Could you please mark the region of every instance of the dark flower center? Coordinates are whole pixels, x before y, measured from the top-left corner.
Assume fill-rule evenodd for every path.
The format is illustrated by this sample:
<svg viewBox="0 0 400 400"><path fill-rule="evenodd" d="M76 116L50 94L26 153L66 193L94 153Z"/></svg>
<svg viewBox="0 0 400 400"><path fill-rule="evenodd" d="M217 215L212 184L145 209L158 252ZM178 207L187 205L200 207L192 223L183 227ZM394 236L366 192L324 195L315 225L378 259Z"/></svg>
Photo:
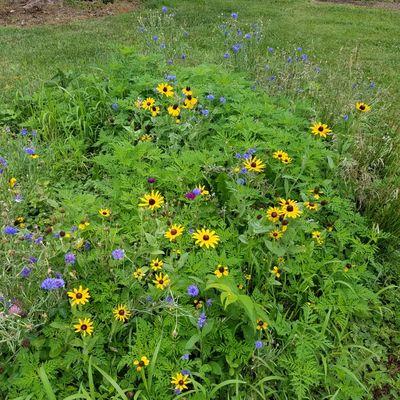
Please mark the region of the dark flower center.
<svg viewBox="0 0 400 400"><path fill-rule="evenodd" d="M148 205L153 205L157 202L152 198L150 199L149 199L148 203L150 204Z"/></svg>
<svg viewBox="0 0 400 400"><path fill-rule="evenodd" d="M258 323L259 326L263 326L264 323L261 319Z"/></svg>
<svg viewBox="0 0 400 400"><path fill-rule="evenodd" d="M209 235L203 235L203 240L205 241L209 240Z"/></svg>
<svg viewBox="0 0 400 400"><path fill-rule="evenodd" d="M225 269L224 267L220 267L219 270L220 273L222 273L226 270Z"/></svg>
<svg viewBox="0 0 400 400"><path fill-rule="evenodd" d="M168 90L168 88L167 87L163 87L163 92L167 92Z"/></svg>
<svg viewBox="0 0 400 400"><path fill-rule="evenodd" d="M105 211L102 212L103 215L107 215L107 212Z"/></svg>
<svg viewBox="0 0 400 400"><path fill-rule="evenodd" d="M273 232L273 236L276 237L278 236L278 233L277 232Z"/></svg>
<svg viewBox="0 0 400 400"><path fill-rule="evenodd" d="M288 205L286 209L288 212L292 212L294 209L292 205Z"/></svg>
<svg viewBox="0 0 400 400"><path fill-rule="evenodd" d="M192 96L190 95L188 95L187 98L187 100L190 100L188 101L192 100Z"/></svg>
<svg viewBox="0 0 400 400"><path fill-rule="evenodd" d="M359 109L360 108L362 110L366 109L365 108L365 106L364 105L360 105Z"/></svg>
<svg viewBox="0 0 400 400"><path fill-rule="evenodd" d="M175 111L178 107L179 106L175 104L174 106L173 104L173 108Z"/></svg>
<svg viewBox="0 0 400 400"><path fill-rule="evenodd" d="M67 234L63 231L60 231L59 235L61 236L59 237L63 237Z"/></svg>
<svg viewBox="0 0 400 400"><path fill-rule="evenodd" d="M82 324L81 326L81 330L87 330L87 325L86 324Z"/></svg>
<svg viewBox="0 0 400 400"><path fill-rule="evenodd" d="M160 279L159 282L159 284L162 284L160 285L164 284L164 280L162 279Z"/></svg>
<svg viewBox="0 0 400 400"><path fill-rule="evenodd" d="M186 91L190 91L191 89L188 85L186 88Z"/></svg>
<svg viewBox="0 0 400 400"><path fill-rule="evenodd" d="M147 104L147 106L151 106L152 103L149 101L145 104Z"/></svg>
<svg viewBox="0 0 400 400"><path fill-rule="evenodd" d="M159 263L157 262L155 263L154 264L155 267L159 266Z"/></svg>
<svg viewBox="0 0 400 400"><path fill-rule="evenodd" d="M319 126L318 131L322 132L324 130L323 126Z"/></svg>
<svg viewBox="0 0 400 400"><path fill-rule="evenodd" d="M176 235L177 234L177 230L176 229L172 229L170 232L171 235Z"/></svg>
<svg viewBox="0 0 400 400"><path fill-rule="evenodd" d="M315 203L311 202L309 202L309 206L312 207L316 206L315 205Z"/></svg>
<svg viewBox="0 0 400 400"><path fill-rule="evenodd" d="M289 222L287 220L283 220L282 223L282 225L288 225Z"/></svg>
<svg viewBox="0 0 400 400"><path fill-rule="evenodd" d="M272 212L271 215L272 218L276 218L278 215L278 213L276 212Z"/></svg>
<svg viewBox="0 0 400 400"><path fill-rule="evenodd" d="M138 365L141 367L142 367L146 364L143 363L145 362L141 360Z"/></svg>
<svg viewBox="0 0 400 400"><path fill-rule="evenodd" d="M122 310L119 310L118 314L122 316L125 315L125 310L121 309Z"/></svg>
<svg viewBox="0 0 400 400"><path fill-rule="evenodd" d="M283 155L279 153L278 156L278 158L282 158L283 156Z"/></svg>
<svg viewBox="0 0 400 400"><path fill-rule="evenodd" d="M349 269L353 266L349 263L347 263L346 266L347 269Z"/></svg>
<svg viewBox="0 0 400 400"><path fill-rule="evenodd" d="M77 293L76 296L77 299L81 299L83 297L82 294L83 293Z"/></svg>
<svg viewBox="0 0 400 400"><path fill-rule="evenodd" d="M184 381L182 380L181 380L177 383L182 386L184 385Z"/></svg>
<svg viewBox="0 0 400 400"><path fill-rule="evenodd" d="M156 106L153 106L152 109L154 111L158 110L157 109Z"/></svg>
<svg viewBox="0 0 400 400"><path fill-rule="evenodd" d="M253 162L249 165L252 165L250 166L254 168L258 165L257 164L256 162Z"/></svg>

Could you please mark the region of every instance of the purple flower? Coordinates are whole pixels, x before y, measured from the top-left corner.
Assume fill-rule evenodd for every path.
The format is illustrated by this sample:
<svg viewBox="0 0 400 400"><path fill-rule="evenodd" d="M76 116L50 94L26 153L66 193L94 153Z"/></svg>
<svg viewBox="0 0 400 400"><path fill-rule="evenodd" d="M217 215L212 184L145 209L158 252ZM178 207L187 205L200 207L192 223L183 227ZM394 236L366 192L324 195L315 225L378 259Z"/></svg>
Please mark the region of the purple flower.
<svg viewBox="0 0 400 400"><path fill-rule="evenodd" d="M210 94L209 93L206 97L207 100L214 100L215 99L214 95Z"/></svg>
<svg viewBox="0 0 400 400"><path fill-rule="evenodd" d="M85 251L89 251L91 249L91 245L89 241L85 241L84 248Z"/></svg>
<svg viewBox="0 0 400 400"><path fill-rule="evenodd" d="M243 157L242 156L240 153L236 153L235 156L235 158L239 159Z"/></svg>
<svg viewBox="0 0 400 400"><path fill-rule="evenodd" d="M188 295L194 297L198 296L199 292L199 288L195 285L194 284L189 286L188 285L187 291Z"/></svg>
<svg viewBox="0 0 400 400"><path fill-rule="evenodd" d="M273 81L276 79L276 76L270 76L268 79L268 80Z"/></svg>
<svg viewBox="0 0 400 400"><path fill-rule="evenodd" d="M181 359L184 360L188 361L190 357L190 355L191 354L187 353L183 355L182 355Z"/></svg>
<svg viewBox="0 0 400 400"><path fill-rule="evenodd" d="M297 50L298 52L302 52L302 47L298 47Z"/></svg>
<svg viewBox="0 0 400 400"><path fill-rule="evenodd" d="M152 38L154 42L157 42L158 40L159 39L157 35L154 35Z"/></svg>
<svg viewBox="0 0 400 400"><path fill-rule="evenodd" d="M170 295L166 297L165 300L168 304L174 304L174 300L172 296L171 297Z"/></svg>
<svg viewBox="0 0 400 400"><path fill-rule="evenodd" d="M303 61L307 61L308 59L308 58L307 54L302 54L301 57L302 62Z"/></svg>
<svg viewBox="0 0 400 400"><path fill-rule="evenodd" d="M23 238L24 240L31 241L33 237L33 234L31 233L28 233L24 234Z"/></svg>
<svg viewBox="0 0 400 400"><path fill-rule="evenodd" d="M196 197L196 196L193 192L189 192L185 194L185 197L190 200L194 200Z"/></svg>
<svg viewBox="0 0 400 400"><path fill-rule="evenodd" d="M152 183L151 184L156 182L156 178L151 177L150 176L147 180L148 183Z"/></svg>
<svg viewBox="0 0 400 400"><path fill-rule="evenodd" d="M197 188L196 188L191 192L197 196L201 194L201 189Z"/></svg>
<svg viewBox="0 0 400 400"><path fill-rule="evenodd" d="M181 394L181 390L176 388L175 390L174 388L174 394L178 395Z"/></svg>
<svg viewBox="0 0 400 400"><path fill-rule="evenodd" d="M76 261L76 256L72 253L71 252L66 254L65 255L65 260L66 264L70 265L74 265Z"/></svg>
<svg viewBox="0 0 400 400"><path fill-rule="evenodd" d="M187 59L185 58L187 57L185 53L183 53L182 52L181 59L185 60L183 59Z"/></svg>
<svg viewBox="0 0 400 400"><path fill-rule="evenodd" d="M257 149L256 151L256 148L250 148L248 151L248 153L252 155L256 153Z"/></svg>
<svg viewBox="0 0 400 400"><path fill-rule="evenodd" d="M202 115L207 117L209 114L209 110L205 109L202 109L201 111Z"/></svg>
<svg viewBox="0 0 400 400"><path fill-rule="evenodd" d="M22 128L20 132L22 136L26 136L28 134L28 130L26 128Z"/></svg>
<svg viewBox="0 0 400 400"><path fill-rule="evenodd" d="M79 228L75 225L73 225L70 230L71 233L72 231L72 233L77 231L78 229Z"/></svg>
<svg viewBox="0 0 400 400"><path fill-rule="evenodd" d="M29 256L29 263L31 263L32 264L37 262L39 260L35 257L31 256L30 258Z"/></svg>
<svg viewBox="0 0 400 400"><path fill-rule="evenodd" d="M15 202L19 203L23 201L23 196L21 194L17 194L14 199Z"/></svg>
<svg viewBox="0 0 400 400"><path fill-rule="evenodd" d="M42 289L47 290L49 291L54 290L65 287L65 283L63 279L61 278L47 278L42 282L41 287Z"/></svg>
<svg viewBox="0 0 400 400"><path fill-rule="evenodd" d="M23 278L28 278L32 271L32 269L25 266L21 271L20 274Z"/></svg>
<svg viewBox="0 0 400 400"><path fill-rule="evenodd" d="M35 154L35 150L32 148L27 147L25 148L24 149L25 153L29 155L33 155Z"/></svg>
<svg viewBox="0 0 400 400"><path fill-rule="evenodd" d="M237 29L237 34L238 36L242 36L242 31L239 29Z"/></svg>
<svg viewBox="0 0 400 400"><path fill-rule="evenodd" d="M249 33L248 33L244 35L245 40L246 39L250 39L251 38L251 34Z"/></svg>
<svg viewBox="0 0 400 400"><path fill-rule="evenodd" d="M36 239L35 239L34 243L38 245L41 244L42 244L43 240L43 237L41 236L39 237Z"/></svg>
<svg viewBox="0 0 400 400"><path fill-rule="evenodd" d="M246 174L248 172L247 168L243 167L242 169L241 167L240 173L242 174Z"/></svg>
<svg viewBox="0 0 400 400"><path fill-rule="evenodd" d="M233 12L231 15L231 17L235 20L239 19L238 18L238 13L237 12Z"/></svg>
<svg viewBox="0 0 400 400"><path fill-rule="evenodd" d="M3 167L7 167L7 163L6 159L0 156L0 163Z"/></svg>
<svg viewBox="0 0 400 400"><path fill-rule="evenodd" d="M182 372L181 373L184 375L190 376L188 375L190 375L190 371L185 369L184 369L180 371Z"/></svg>
<svg viewBox="0 0 400 400"><path fill-rule="evenodd" d="M255 344L255 348L257 349L261 349L263 346L263 342L261 341L256 341Z"/></svg>
<svg viewBox="0 0 400 400"><path fill-rule="evenodd" d="M251 154L248 153L250 152L247 152L243 154L243 158L246 159L246 160L251 158Z"/></svg>
<svg viewBox="0 0 400 400"><path fill-rule="evenodd" d="M198 319L197 324L200 329L204 327L207 321L207 318L205 313L203 313L205 312L201 313Z"/></svg>
<svg viewBox="0 0 400 400"><path fill-rule="evenodd" d="M123 249L116 249L112 251L112 256L115 260L119 260L124 258L125 257L125 253Z"/></svg>
<svg viewBox="0 0 400 400"><path fill-rule="evenodd" d="M14 227L10 226L6 226L3 231L5 234L14 235L18 233L18 229Z"/></svg>
<svg viewBox="0 0 400 400"><path fill-rule="evenodd" d="M274 51L275 50L271 47L267 47L269 48L267 49L269 53L273 53Z"/></svg>
<svg viewBox="0 0 400 400"><path fill-rule="evenodd" d="M166 6L163 6L161 10L162 12L163 13L167 13L168 9Z"/></svg>
<svg viewBox="0 0 400 400"><path fill-rule="evenodd" d="M240 51L241 47L241 44L239 43L235 44L232 47L233 52L236 54Z"/></svg>
<svg viewBox="0 0 400 400"><path fill-rule="evenodd" d="M230 54L228 52L224 53L224 56L222 56L226 59L230 58Z"/></svg>
<svg viewBox="0 0 400 400"><path fill-rule="evenodd" d="M293 61L292 57L289 56L287 59L287 62L290 63Z"/></svg>
<svg viewBox="0 0 400 400"><path fill-rule="evenodd" d="M226 101L225 97L221 96L219 100L221 104L225 104L226 102Z"/></svg>
<svg viewBox="0 0 400 400"><path fill-rule="evenodd" d="M11 315L20 315L22 314L22 310L17 304L13 304L8 310L8 314Z"/></svg>
<svg viewBox="0 0 400 400"><path fill-rule="evenodd" d="M188 230L189 234L192 234L196 231L192 228L191 228Z"/></svg>

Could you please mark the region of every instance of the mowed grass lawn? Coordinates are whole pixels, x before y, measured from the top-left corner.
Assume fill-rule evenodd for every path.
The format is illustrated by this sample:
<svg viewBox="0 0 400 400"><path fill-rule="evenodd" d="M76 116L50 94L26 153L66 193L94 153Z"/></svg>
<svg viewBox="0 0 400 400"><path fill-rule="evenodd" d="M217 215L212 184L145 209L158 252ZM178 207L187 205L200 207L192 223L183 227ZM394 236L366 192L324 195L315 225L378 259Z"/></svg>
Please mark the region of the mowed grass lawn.
<svg viewBox="0 0 400 400"><path fill-rule="evenodd" d="M399 39L400 11L322 3L306 0L237 0L233 1L219 0L174 0L162 1L142 1L141 7L133 13L82 21L60 26L45 26L26 28L0 27L0 99L10 99L18 88L28 89L36 86L40 81L48 79L59 69L66 70L72 69L85 70L91 67L103 66L110 62L120 46L138 43L143 38L138 32L138 15L150 8L160 8L162 4L175 9L177 19L187 27L191 34L188 62L215 61L223 55L214 52L211 45L207 47L208 33L223 12L237 11L241 19L250 22L262 20L265 32L262 45L290 49L294 46L303 46L305 50L333 68L340 70L348 67L350 59L360 63L369 78L379 84L391 87L396 96L400 96L400 76L397 71L400 60L400 44Z"/></svg>

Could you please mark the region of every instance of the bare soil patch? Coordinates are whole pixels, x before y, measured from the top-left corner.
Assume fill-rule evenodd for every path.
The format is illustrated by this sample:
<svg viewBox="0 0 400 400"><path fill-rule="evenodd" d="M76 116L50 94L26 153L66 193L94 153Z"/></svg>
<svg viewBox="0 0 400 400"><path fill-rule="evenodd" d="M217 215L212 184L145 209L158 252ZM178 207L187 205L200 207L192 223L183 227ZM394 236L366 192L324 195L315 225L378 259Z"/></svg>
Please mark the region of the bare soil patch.
<svg viewBox="0 0 400 400"><path fill-rule="evenodd" d="M5 26L10 25L24 27L47 24L64 24L72 21L118 14L129 12L137 8L138 4L137 0L117 0L113 3L109 2L104 3L102 0L86 1L78 1L74 3L70 1L56 0L0 0L0 26Z"/></svg>
<svg viewBox="0 0 400 400"><path fill-rule="evenodd" d="M345 4L363 7L376 8L380 8L392 10L400 10L400 0L398 1L391 2L377 1L372 1L352 0L316 0L317 3L328 3Z"/></svg>

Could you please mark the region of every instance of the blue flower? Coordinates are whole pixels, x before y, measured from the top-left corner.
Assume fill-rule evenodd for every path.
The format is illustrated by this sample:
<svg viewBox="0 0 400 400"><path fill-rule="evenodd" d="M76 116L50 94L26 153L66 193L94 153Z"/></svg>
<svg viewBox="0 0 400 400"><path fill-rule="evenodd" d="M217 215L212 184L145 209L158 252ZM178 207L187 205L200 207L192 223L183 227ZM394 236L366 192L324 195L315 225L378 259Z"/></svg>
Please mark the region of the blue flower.
<svg viewBox="0 0 400 400"><path fill-rule="evenodd" d="M209 110L205 109L204 109L202 110L201 111L202 115L207 116L209 115Z"/></svg>
<svg viewBox="0 0 400 400"><path fill-rule="evenodd" d="M210 94L209 93L206 97L207 100L214 100L215 99L214 95Z"/></svg>
<svg viewBox="0 0 400 400"><path fill-rule="evenodd" d="M70 253L65 254L65 260L66 264L73 265L74 265L76 261L76 257L73 253L69 252Z"/></svg>
<svg viewBox="0 0 400 400"><path fill-rule="evenodd" d="M301 56L302 61L307 61L308 59L308 58L307 54L304 54L304 52Z"/></svg>
<svg viewBox="0 0 400 400"><path fill-rule="evenodd" d="M297 50L298 52L302 52L302 47L298 47Z"/></svg>
<svg viewBox="0 0 400 400"><path fill-rule="evenodd" d="M239 19L238 18L238 13L237 12L233 12L231 15L231 17L235 20Z"/></svg>
<svg viewBox="0 0 400 400"><path fill-rule="evenodd" d="M228 52L224 53L224 56L222 56L226 59L230 58L230 54Z"/></svg>
<svg viewBox="0 0 400 400"><path fill-rule="evenodd" d="M0 156L0 163L3 167L7 167L7 162L4 158Z"/></svg>
<svg viewBox="0 0 400 400"><path fill-rule="evenodd" d="M25 266L22 270L21 269L20 275L25 278L28 278L32 271L32 269Z"/></svg>
<svg viewBox="0 0 400 400"><path fill-rule="evenodd" d="M176 75L171 74L167 74L165 77L166 80L171 81L175 81L176 79Z"/></svg>
<svg viewBox="0 0 400 400"><path fill-rule="evenodd" d="M124 258L125 254L124 250L122 249L116 249L112 251L112 256L115 260L119 260Z"/></svg>
<svg viewBox="0 0 400 400"><path fill-rule="evenodd" d="M65 283L63 279L61 278L47 278L42 282L41 287L42 289L47 290L49 291L54 290L65 287Z"/></svg>
<svg viewBox="0 0 400 400"><path fill-rule="evenodd" d="M161 10L162 12L163 13L167 13L168 9L166 6L163 6Z"/></svg>
<svg viewBox="0 0 400 400"><path fill-rule="evenodd" d="M39 236L41 237L39 237L36 239L35 239L34 243L38 245L43 243L43 237Z"/></svg>
<svg viewBox="0 0 400 400"><path fill-rule="evenodd" d="M376 87L376 84L373 82L372 81L369 85L370 88L372 89Z"/></svg>
<svg viewBox="0 0 400 400"><path fill-rule="evenodd" d="M182 372L181 373L184 375L190 376L188 375L190 375L190 371L185 369L184 369L180 371Z"/></svg>
<svg viewBox="0 0 400 400"><path fill-rule="evenodd" d="M261 341L256 341L255 344L255 348L257 349L261 349L263 346L263 342Z"/></svg>
<svg viewBox="0 0 400 400"><path fill-rule="evenodd" d="M15 202L19 203L23 201L23 196L21 194L17 194L14 199Z"/></svg>
<svg viewBox="0 0 400 400"><path fill-rule="evenodd" d="M225 104L226 102L226 98L222 96L221 96L219 100L221 104Z"/></svg>
<svg viewBox="0 0 400 400"><path fill-rule="evenodd" d="M250 39L251 38L251 34L250 33L246 33L248 34L245 34L244 38L246 39Z"/></svg>
<svg viewBox="0 0 400 400"><path fill-rule="evenodd" d="M287 59L287 62L290 63L293 61L292 57L289 56Z"/></svg>
<svg viewBox="0 0 400 400"><path fill-rule="evenodd" d="M200 329L204 327L207 321L207 318L205 313L203 313L205 312L201 313L198 319L197 324Z"/></svg>
<svg viewBox="0 0 400 400"><path fill-rule="evenodd" d="M345 114L343 117L344 121L348 121L349 117L348 114Z"/></svg>
<svg viewBox="0 0 400 400"><path fill-rule="evenodd" d="M173 63L173 61L174 60L171 59L167 60L167 64L170 65L174 64Z"/></svg>
<svg viewBox="0 0 400 400"><path fill-rule="evenodd" d="M185 53L184 52L181 56L181 60L182 58L183 60L187 58L185 57L187 57Z"/></svg>
<svg viewBox="0 0 400 400"><path fill-rule="evenodd" d="M197 188L196 188L191 192L197 196L201 194L201 189Z"/></svg>
<svg viewBox="0 0 400 400"><path fill-rule="evenodd" d="M166 48L166 44L165 43L161 43L160 46L161 49L165 49Z"/></svg>
<svg viewBox="0 0 400 400"><path fill-rule="evenodd" d="M111 106L114 111L116 111L120 108L119 107L118 103L113 103Z"/></svg>
<svg viewBox="0 0 400 400"><path fill-rule="evenodd" d="M242 178L238 178L236 182L238 182L236 183L240 185L244 185L246 184L246 180Z"/></svg>
<svg viewBox="0 0 400 400"><path fill-rule="evenodd" d="M31 256L30 258L29 256L29 263L31 263L32 264L37 262L39 260L35 257Z"/></svg>
<svg viewBox="0 0 400 400"><path fill-rule="evenodd" d="M3 231L6 234L10 235L14 235L18 233L18 229L12 226L6 226Z"/></svg>
<svg viewBox="0 0 400 400"><path fill-rule="evenodd" d="M189 296L195 297L198 296L199 292L199 288L195 285L193 285L195 284L191 285L187 288L187 292Z"/></svg>
<svg viewBox="0 0 400 400"><path fill-rule="evenodd" d="M154 42L157 42L158 40L159 39L157 35L154 35L152 38Z"/></svg>
<svg viewBox="0 0 400 400"><path fill-rule="evenodd" d="M247 168L243 167L242 169L241 167L240 173L242 174L246 174L248 172Z"/></svg>
<svg viewBox="0 0 400 400"><path fill-rule="evenodd" d="M187 360L185 361L189 360L190 356L190 355L191 354L187 353L183 355L182 355L181 359L183 360Z"/></svg>
<svg viewBox="0 0 400 400"><path fill-rule="evenodd" d="M273 53L274 51L275 50L271 47L268 47L267 51L268 49L268 52Z"/></svg>
<svg viewBox="0 0 400 400"><path fill-rule="evenodd" d="M28 131L26 128L22 128L20 132L22 136L26 136L29 132Z"/></svg>
<svg viewBox="0 0 400 400"><path fill-rule="evenodd" d="M241 44L239 43L235 44L232 47L233 52L236 54L240 51L241 47Z"/></svg>
<svg viewBox="0 0 400 400"><path fill-rule="evenodd" d="M192 228L191 228L188 230L189 234L192 234L196 231Z"/></svg>
<svg viewBox="0 0 400 400"><path fill-rule="evenodd" d="M206 305L207 307L211 307L213 303L213 299L207 299L206 301Z"/></svg>
<svg viewBox="0 0 400 400"><path fill-rule="evenodd" d="M236 153L235 156L235 158L239 159L243 157L242 156L240 153Z"/></svg>
<svg viewBox="0 0 400 400"><path fill-rule="evenodd" d="M23 238L24 240L31 241L33 237L33 234L31 233L28 233L24 234Z"/></svg>

